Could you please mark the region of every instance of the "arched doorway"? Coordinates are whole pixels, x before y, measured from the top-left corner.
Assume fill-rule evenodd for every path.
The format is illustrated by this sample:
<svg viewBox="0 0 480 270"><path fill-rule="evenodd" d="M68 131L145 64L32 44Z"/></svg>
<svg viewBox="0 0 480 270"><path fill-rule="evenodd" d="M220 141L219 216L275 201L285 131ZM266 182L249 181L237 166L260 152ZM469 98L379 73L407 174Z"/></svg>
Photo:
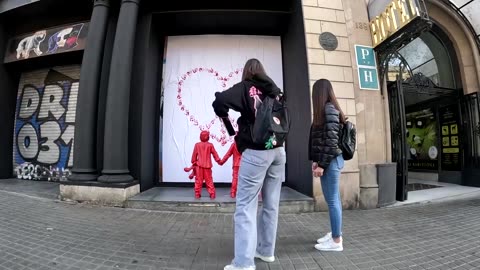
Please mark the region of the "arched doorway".
<svg viewBox="0 0 480 270"><path fill-rule="evenodd" d="M457 59L453 46L447 36L435 23L432 28L388 56L388 63L385 74L389 99L392 147L392 160L397 163L397 200L403 201L407 199L408 191L417 189L418 183L445 182L467 185L479 185L478 181L469 181L464 171L478 165L478 156L480 145L480 139L476 137L479 110L477 94L464 95Z"/></svg>

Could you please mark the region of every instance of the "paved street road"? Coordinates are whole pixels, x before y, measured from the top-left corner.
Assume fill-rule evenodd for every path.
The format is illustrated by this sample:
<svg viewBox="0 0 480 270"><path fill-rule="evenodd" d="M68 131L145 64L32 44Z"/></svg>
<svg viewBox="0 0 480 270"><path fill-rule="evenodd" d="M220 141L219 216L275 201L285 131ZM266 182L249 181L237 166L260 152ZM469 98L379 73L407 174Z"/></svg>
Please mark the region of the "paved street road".
<svg viewBox="0 0 480 270"><path fill-rule="evenodd" d="M0 191L0 269L199 269L220 269L231 260L233 249L232 216L227 214L205 214L157 212L75 205ZM271 264L257 263L257 269L461 269L480 269L480 198L463 201L364 211L345 211L344 216L344 253L320 253L313 248L315 239L328 229L328 218L326 213L297 214L281 215L277 247L277 261Z"/></svg>

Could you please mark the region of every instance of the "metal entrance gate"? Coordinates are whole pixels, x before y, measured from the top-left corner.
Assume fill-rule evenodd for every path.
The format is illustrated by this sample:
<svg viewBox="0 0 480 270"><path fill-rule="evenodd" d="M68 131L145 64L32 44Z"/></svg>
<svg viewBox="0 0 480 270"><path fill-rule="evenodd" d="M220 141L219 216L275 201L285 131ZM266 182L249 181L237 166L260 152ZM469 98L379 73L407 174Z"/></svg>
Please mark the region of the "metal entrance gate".
<svg viewBox="0 0 480 270"><path fill-rule="evenodd" d="M396 186L397 190L396 195L396 199L399 201L407 200L408 193L407 189L408 179L408 166L407 153L406 130L406 126L405 109L404 98L401 79L396 81L389 83L388 90L390 113L391 133L392 155L392 161L397 163L397 172L396 177L397 181Z"/></svg>
<svg viewBox="0 0 480 270"><path fill-rule="evenodd" d="M464 142L464 165L462 177L464 185L480 187L480 104L478 92L473 94L465 95L463 98L462 106L462 111L464 130L465 131L463 140Z"/></svg>

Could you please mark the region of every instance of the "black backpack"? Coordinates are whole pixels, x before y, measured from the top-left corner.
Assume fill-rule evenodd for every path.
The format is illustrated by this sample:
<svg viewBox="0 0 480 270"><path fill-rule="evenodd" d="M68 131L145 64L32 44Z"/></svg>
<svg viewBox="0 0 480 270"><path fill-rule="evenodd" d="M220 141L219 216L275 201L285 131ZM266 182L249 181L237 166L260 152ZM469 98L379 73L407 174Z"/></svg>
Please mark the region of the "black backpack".
<svg viewBox="0 0 480 270"><path fill-rule="evenodd" d="M351 160L353 157L355 152L356 146L356 129L354 124L349 121L346 121L343 125L343 126L339 142L339 146L343 153L342 154L344 160Z"/></svg>
<svg viewBox="0 0 480 270"><path fill-rule="evenodd" d="M251 130L253 142L256 144L261 144L265 145L265 149L271 149L279 145L283 145L285 141L290 128L291 121L288 112L285 97L281 96L274 97L266 96L257 110L254 124Z"/></svg>

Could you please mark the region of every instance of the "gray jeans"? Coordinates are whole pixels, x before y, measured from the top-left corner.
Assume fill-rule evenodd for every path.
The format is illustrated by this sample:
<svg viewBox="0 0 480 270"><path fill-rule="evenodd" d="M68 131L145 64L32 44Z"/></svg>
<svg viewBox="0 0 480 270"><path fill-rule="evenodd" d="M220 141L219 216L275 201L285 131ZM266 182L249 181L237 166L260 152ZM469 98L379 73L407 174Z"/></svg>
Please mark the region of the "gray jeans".
<svg viewBox="0 0 480 270"><path fill-rule="evenodd" d="M281 186L285 176L285 170L286 156L284 147L261 151L248 149L243 152L240 166L236 204L236 208L234 217L235 229L235 257L232 264L239 267L247 267L254 266L254 256L256 252L264 256L273 256L275 247ZM257 216L258 200L261 191L263 206Z"/></svg>

